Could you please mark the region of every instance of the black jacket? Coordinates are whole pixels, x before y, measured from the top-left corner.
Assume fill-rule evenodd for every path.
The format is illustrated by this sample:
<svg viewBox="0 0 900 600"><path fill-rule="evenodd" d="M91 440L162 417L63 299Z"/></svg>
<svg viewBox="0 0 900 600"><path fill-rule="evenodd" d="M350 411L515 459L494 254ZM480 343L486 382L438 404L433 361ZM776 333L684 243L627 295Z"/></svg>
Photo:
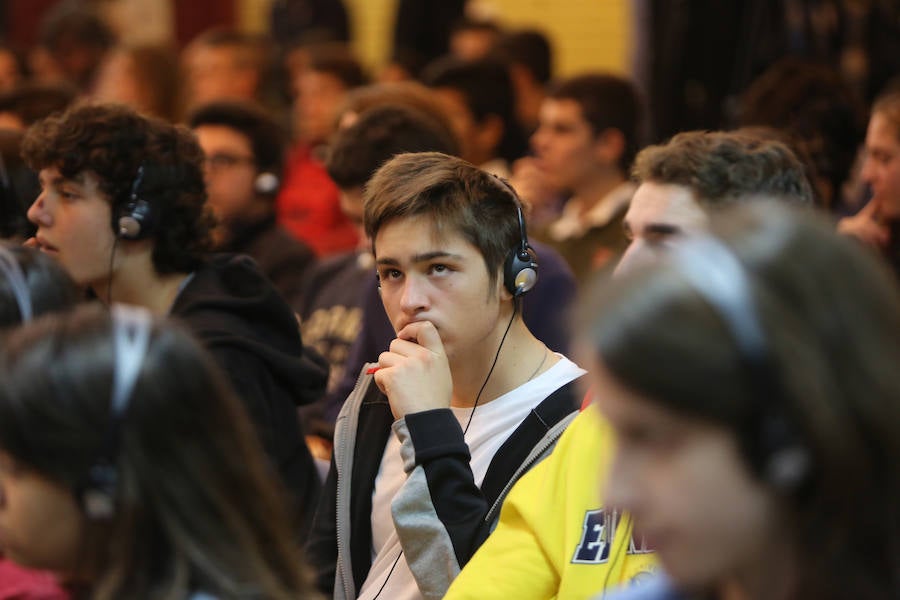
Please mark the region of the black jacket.
<svg viewBox="0 0 900 600"><path fill-rule="evenodd" d="M299 303L302 295L304 279L315 263L315 255L310 247L290 234L287 230L276 223L275 214L270 214L260 219L229 224L230 237L218 250L227 253L246 254L253 258L259 269L275 286L291 307Z"/></svg>
<svg viewBox="0 0 900 600"><path fill-rule="evenodd" d="M319 489L318 475L302 435L296 406L313 402L324 392L328 369L321 357L303 347L296 317L273 286L261 273L249 257L238 255L216 255L197 271L176 299L170 314L185 324L210 352L229 379L253 419L265 449L289 491L300 518L301 532L306 530L312 517Z"/></svg>

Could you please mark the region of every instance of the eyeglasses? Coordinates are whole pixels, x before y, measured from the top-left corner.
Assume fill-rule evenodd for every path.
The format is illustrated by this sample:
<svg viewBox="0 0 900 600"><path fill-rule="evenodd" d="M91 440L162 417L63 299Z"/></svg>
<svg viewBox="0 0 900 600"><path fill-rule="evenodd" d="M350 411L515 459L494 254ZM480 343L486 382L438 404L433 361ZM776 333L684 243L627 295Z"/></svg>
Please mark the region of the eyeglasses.
<svg viewBox="0 0 900 600"><path fill-rule="evenodd" d="M238 165L243 164L255 165L255 161L253 157L222 153L217 153L205 157L205 164L209 169L214 171L233 168Z"/></svg>

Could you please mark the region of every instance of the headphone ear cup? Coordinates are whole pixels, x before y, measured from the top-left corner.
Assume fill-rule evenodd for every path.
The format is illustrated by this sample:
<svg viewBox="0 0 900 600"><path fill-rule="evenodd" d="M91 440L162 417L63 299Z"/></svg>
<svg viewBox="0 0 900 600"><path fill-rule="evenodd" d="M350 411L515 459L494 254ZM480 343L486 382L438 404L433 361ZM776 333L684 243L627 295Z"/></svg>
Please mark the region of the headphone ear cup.
<svg viewBox="0 0 900 600"><path fill-rule="evenodd" d="M510 252L504 266L504 284L507 291L515 297L521 296L529 291L536 285L538 276L538 266L536 254L531 247L527 245L523 248L517 248Z"/></svg>
<svg viewBox="0 0 900 600"><path fill-rule="evenodd" d="M768 457L764 465L764 479L777 489L788 492L795 490L806 480L809 474L811 462L809 452L798 444L778 450Z"/></svg>
<svg viewBox="0 0 900 600"><path fill-rule="evenodd" d="M278 191L280 184L279 178L274 173L268 172L262 172L257 175L254 184L254 188L257 194L264 195L273 195Z"/></svg>
<svg viewBox="0 0 900 600"><path fill-rule="evenodd" d="M101 460L90 467L87 476L87 485L81 490L80 497L82 510L89 519L96 520L110 519L115 512L115 498L118 481L118 472L115 466L105 460Z"/></svg>
<svg viewBox="0 0 900 600"><path fill-rule="evenodd" d="M770 415L763 416L757 428L747 433L751 436L747 441L750 445L748 449L751 460L763 480L776 489L788 493L798 489L808 478L812 468L812 460L809 450L801 443L783 415Z"/></svg>
<svg viewBox="0 0 900 600"><path fill-rule="evenodd" d="M148 237L152 232L153 215L150 204L146 201L138 199L139 200L131 200L122 206L115 221L115 232L118 237L128 240L136 240Z"/></svg>

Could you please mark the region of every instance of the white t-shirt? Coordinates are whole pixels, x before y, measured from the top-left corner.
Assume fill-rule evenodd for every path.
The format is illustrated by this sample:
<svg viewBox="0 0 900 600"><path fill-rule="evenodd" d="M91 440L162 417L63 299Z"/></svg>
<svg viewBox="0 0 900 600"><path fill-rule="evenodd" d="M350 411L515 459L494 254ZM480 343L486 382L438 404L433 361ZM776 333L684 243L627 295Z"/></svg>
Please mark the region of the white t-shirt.
<svg viewBox="0 0 900 600"><path fill-rule="evenodd" d="M373 600L385 583L379 599L414 599L421 598L416 582L401 552L401 548L391 515L391 502L406 480L400 453L400 442L395 434L388 439L376 479L372 501L372 547L373 564L362 587L359 598ZM532 409L558 389L582 375L585 371L558 353L560 360L544 373L488 403L477 406L465 437L471 453L470 465L476 485L480 487L487 470L496 452L525 418ZM450 407L464 430L472 409Z"/></svg>

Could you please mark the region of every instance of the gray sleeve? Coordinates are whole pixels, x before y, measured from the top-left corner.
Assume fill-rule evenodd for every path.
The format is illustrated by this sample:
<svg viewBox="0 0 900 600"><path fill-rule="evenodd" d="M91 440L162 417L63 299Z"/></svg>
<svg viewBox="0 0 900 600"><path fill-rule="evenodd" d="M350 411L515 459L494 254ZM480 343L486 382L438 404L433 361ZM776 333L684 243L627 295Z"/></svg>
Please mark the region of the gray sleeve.
<svg viewBox="0 0 900 600"><path fill-rule="evenodd" d="M460 570L452 540L433 503L424 467L416 464L415 450L405 419L394 422L393 429L401 443L401 454L407 479L394 499L391 507L393 520L408 565L424 598L429 599L441 599Z"/></svg>

